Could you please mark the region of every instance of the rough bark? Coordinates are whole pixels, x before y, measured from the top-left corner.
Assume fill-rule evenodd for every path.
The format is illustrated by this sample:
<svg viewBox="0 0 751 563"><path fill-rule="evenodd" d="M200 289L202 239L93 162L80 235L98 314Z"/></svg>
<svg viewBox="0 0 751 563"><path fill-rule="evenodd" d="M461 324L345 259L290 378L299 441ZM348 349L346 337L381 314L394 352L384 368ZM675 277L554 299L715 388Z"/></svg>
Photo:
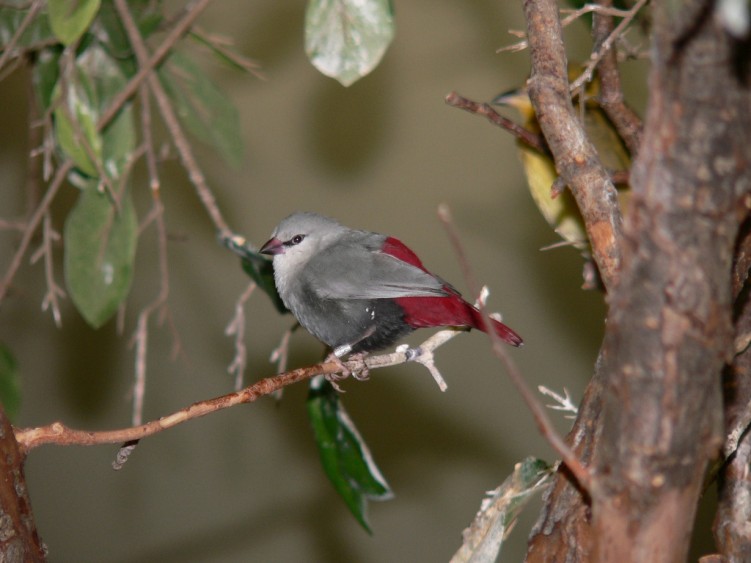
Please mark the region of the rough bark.
<svg viewBox="0 0 751 563"><path fill-rule="evenodd" d="M45 551L37 532L23 472L23 458L15 438L13 429L2 408L0 408L0 477L0 548L0 561L15 562L41 562L45 560Z"/></svg>
<svg viewBox="0 0 751 563"><path fill-rule="evenodd" d="M653 5L653 33L650 96L643 141L631 177L633 200L624 227L621 269L610 292L606 334L594 375L570 438L582 460L590 466L597 484L589 499L571 487L563 473L549 496L530 540L528 561L684 561L687 555L696 506L708 463L718 454L722 442L723 414L721 375L733 352L733 301L731 275L737 232L748 211L747 199L751 180L751 109L747 70L739 61L738 45L715 23L711 2L691 0L683 2L658 2Z"/></svg>

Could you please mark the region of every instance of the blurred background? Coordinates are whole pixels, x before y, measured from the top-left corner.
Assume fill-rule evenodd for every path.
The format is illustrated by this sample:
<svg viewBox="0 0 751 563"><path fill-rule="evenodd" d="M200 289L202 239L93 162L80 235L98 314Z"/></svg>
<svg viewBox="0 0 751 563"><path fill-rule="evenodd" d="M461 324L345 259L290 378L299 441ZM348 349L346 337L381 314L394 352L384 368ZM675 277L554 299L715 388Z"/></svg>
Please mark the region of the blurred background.
<svg viewBox="0 0 751 563"><path fill-rule="evenodd" d="M440 202L449 204L476 276L491 289L489 306L526 339L525 348L510 351L531 387L543 384L561 393L565 387L577 403L592 372L605 318L602 294L580 290L582 260L574 249L539 250L558 240L531 202L512 137L480 118L444 105L444 95L453 90L482 102L523 83L528 73L528 53L496 54L496 49L517 41L506 30L525 28L519 4L485 0L396 2L397 36L378 69L348 89L315 71L302 50L305 1L216 2L198 21L202 29L235 38L238 51L260 62L265 80L228 70L197 50L196 58L239 107L246 144L243 167L231 170L214 152L196 142L200 162L230 227L260 246L280 219L296 210L312 210L338 218L346 225L395 235L414 249L429 268L466 292L460 268L435 211ZM520 460L531 455L551 461L555 458L480 332L459 336L438 351L438 365L449 387L441 394L426 369L413 364L374 372L369 382L346 381L342 399L396 495L392 501L370 504L371 537L361 529L327 481L320 465L305 411L306 384L287 389L280 403L268 399L196 420L143 441L119 473L110 468L117 447L41 447L30 454L26 467L29 489L40 532L54 562L241 561L447 561L460 546L462 530L471 522L487 490L497 487ZM112 321L97 332L87 327L68 301L63 302L63 329L57 330L49 314L39 312L45 288L43 267L25 263L0 316L0 338L14 351L23 373L23 403L19 426L36 426L59 420L79 429L106 429L129 426L134 355L129 345L139 310L158 294L156 238L152 228L139 242L135 284L128 302L122 335ZM248 281L236 257L216 243L215 233L185 174L176 162L163 167L163 195L169 232L170 314L164 325L150 324L145 418L149 420L232 390L233 380L226 370L234 355L233 340L223 332ZM18 71L0 89L2 191L0 205L2 217L20 217L24 212L27 145L19 141L26 135L26 74ZM248 382L274 374L269 355L293 320L278 315L259 291L247 305ZM320 360L322 346L301 330L292 337L290 368ZM537 504L527 510L503 551L505 561L521 560ZM576 24L568 32L571 59L587 57L589 45L584 25ZM627 97L643 97L642 68L626 66ZM58 230L78 191L67 185L54 210ZM0 241L3 270L18 240L6 231ZM135 195L141 218L150 204L145 176ZM562 433L571 423L551 411ZM176 359L171 356L176 336L180 344Z"/></svg>

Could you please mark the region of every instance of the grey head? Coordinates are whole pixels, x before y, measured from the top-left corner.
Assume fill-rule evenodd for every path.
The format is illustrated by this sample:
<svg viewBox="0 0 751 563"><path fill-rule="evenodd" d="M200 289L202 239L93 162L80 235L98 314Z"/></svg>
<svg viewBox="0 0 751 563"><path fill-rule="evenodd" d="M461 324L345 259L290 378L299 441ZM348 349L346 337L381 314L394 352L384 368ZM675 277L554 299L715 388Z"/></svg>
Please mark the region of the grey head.
<svg viewBox="0 0 751 563"><path fill-rule="evenodd" d="M286 289L292 278L297 276L311 258L352 231L335 220L312 212L297 212L283 219L273 231L271 239L264 244L259 252L273 256L273 260L276 284L281 297L285 299Z"/></svg>

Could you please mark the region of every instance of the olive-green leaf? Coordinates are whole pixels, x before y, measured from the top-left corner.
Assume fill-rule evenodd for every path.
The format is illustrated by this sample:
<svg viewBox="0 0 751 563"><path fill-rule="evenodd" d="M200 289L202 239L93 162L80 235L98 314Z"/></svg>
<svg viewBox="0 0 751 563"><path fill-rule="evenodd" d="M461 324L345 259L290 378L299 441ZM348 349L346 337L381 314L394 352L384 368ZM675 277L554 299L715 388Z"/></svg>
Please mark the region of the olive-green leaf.
<svg viewBox="0 0 751 563"><path fill-rule="evenodd" d="M369 73L377 66L394 37L395 30L392 4L390 0L310 0L307 7L305 26L305 51L312 64L323 74L336 79L344 86L348 86Z"/></svg>
<svg viewBox="0 0 751 563"><path fill-rule="evenodd" d="M51 27L56 37L65 45L69 45L77 41L90 26L99 9L100 0L48 0L48 15Z"/></svg>
<svg viewBox="0 0 751 563"><path fill-rule="evenodd" d="M352 513L365 530L370 532L367 517L367 500L387 500L393 497L393 493L375 463L368 448L339 400L339 395L321 375L311 381L307 407L324 471Z"/></svg>
<svg viewBox="0 0 751 563"><path fill-rule="evenodd" d="M234 105L203 71L200 67L180 52L174 52L158 70L159 77L167 93L173 102L180 119L190 131L197 138L212 145L228 164L236 168L240 166L244 157L244 145L241 132L239 114Z"/></svg>
<svg viewBox="0 0 751 563"><path fill-rule="evenodd" d="M50 27L48 18L43 12L38 14L29 24L21 35L16 45L17 48L41 48L41 43L48 43L55 38ZM8 44L15 35L21 24L28 14L29 8L23 8L4 3L0 8L0 45L4 46ZM30 7L32 3L23 3Z"/></svg>
<svg viewBox="0 0 751 563"><path fill-rule="evenodd" d="M112 202L109 196L97 190L96 182L91 181L81 192L75 205L66 220L64 234L64 256L66 285L73 302L86 321L94 328L98 328L110 319L129 292L132 280L138 227L135 210L129 193L124 194L117 206Z"/></svg>
<svg viewBox="0 0 751 563"><path fill-rule="evenodd" d="M4 344L0 342L0 402L3 406L8 417L12 420L17 416L20 406L21 399L20 380L20 376L16 360L8 347Z"/></svg>

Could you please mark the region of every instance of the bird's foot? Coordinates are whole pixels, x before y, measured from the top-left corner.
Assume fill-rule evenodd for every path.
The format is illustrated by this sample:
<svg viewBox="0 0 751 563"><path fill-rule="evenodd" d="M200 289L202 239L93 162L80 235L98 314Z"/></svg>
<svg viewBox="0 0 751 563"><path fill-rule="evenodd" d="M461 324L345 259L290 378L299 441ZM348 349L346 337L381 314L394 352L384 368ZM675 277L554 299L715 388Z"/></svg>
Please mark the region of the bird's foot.
<svg viewBox="0 0 751 563"><path fill-rule="evenodd" d="M339 371L335 373L326 374L325 379L339 392L344 392L338 384L338 382L345 379L350 376L359 381L364 381L369 379L369 370L365 364L364 359L368 352L360 352L349 356L348 360L362 363L362 369L355 371L351 370L341 359L340 350L338 349L327 356L325 362L332 362L338 365Z"/></svg>

